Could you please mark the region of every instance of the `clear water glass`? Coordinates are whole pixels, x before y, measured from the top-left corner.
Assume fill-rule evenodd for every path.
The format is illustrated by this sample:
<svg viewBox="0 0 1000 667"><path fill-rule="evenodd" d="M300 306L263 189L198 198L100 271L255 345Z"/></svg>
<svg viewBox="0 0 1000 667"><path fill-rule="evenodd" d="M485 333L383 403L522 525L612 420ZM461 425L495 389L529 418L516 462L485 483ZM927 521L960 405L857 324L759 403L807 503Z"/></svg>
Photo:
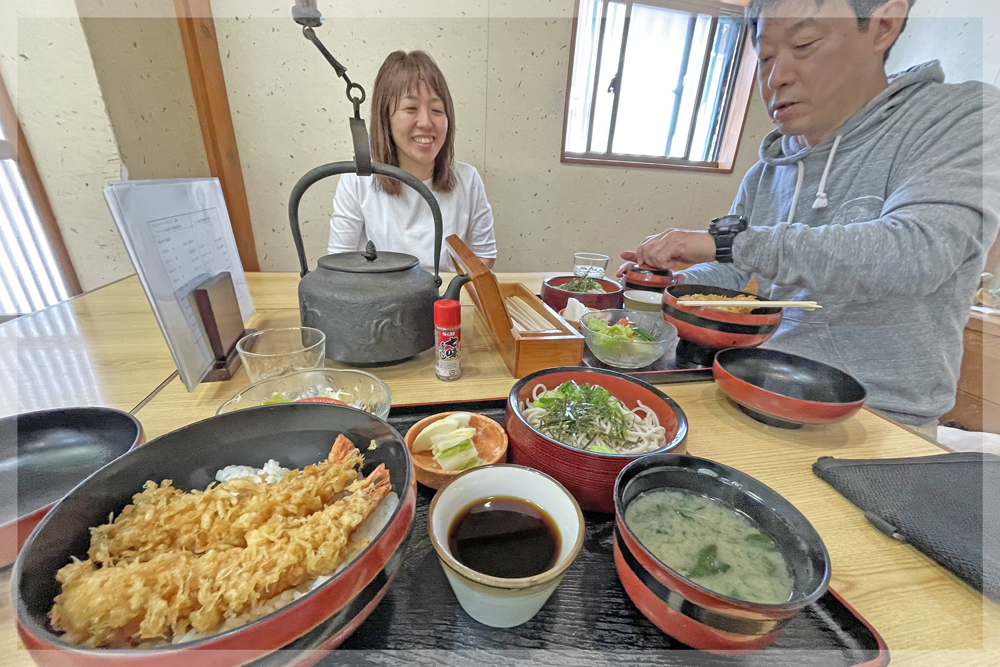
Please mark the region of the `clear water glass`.
<svg viewBox="0 0 1000 667"><path fill-rule="evenodd" d="M237 344L237 351L252 383L298 370L323 368L325 361L325 349L326 337L322 331L309 327L295 327L258 331L242 338Z"/></svg>
<svg viewBox="0 0 1000 667"><path fill-rule="evenodd" d="M581 277L600 278L604 277L609 261L609 256L603 254L579 252L574 254L574 275Z"/></svg>

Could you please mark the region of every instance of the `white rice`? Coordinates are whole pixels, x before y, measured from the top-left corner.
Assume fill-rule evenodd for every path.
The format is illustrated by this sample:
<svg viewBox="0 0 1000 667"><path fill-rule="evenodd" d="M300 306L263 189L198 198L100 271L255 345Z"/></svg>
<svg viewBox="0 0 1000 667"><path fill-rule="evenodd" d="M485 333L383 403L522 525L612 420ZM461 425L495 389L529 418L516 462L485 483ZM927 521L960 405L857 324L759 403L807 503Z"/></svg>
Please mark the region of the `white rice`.
<svg viewBox="0 0 1000 667"><path fill-rule="evenodd" d="M362 547L352 552L332 574L317 577L313 580L296 588L284 592L253 611L225 621L222 626L211 631L201 632L192 629L185 633L172 638L170 644L174 645L209 637L247 624L295 601L326 583L349 565L379 533L387 524L399 504L399 496L394 492L390 491L368 516L351 534L351 541ZM246 477L256 477L259 483L262 475L266 483L275 483L289 470L280 466L274 459L268 461L262 469L255 469L250 466L228 466L216 473L216 480L220 482ZM139 648L167 645L165 641L147 643Z"/></svg>
<svg viewBox="0 0 1000 667"><path fill-rule="evenodd" d="M269 484L275 483L281 480L284 474L288 473L290 470L281 466L277 460L269 459L262 469L256 469L250 466L242 466L234 465L228 466L220 470L216 473L215 478L218 482L223 483L234 479L247 478L252 478L258 483L263 482Z"/></svg>

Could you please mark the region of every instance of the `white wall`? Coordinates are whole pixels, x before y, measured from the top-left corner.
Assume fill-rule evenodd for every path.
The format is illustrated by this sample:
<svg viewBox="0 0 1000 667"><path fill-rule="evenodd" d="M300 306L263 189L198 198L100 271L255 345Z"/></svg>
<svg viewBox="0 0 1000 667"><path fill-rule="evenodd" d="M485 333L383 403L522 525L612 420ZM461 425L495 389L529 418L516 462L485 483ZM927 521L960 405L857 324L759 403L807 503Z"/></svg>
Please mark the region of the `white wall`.
<svg viewBox="0 0 1000 667"><path fill-rule="evenodd" d="M573 250L599 251L613 256L637 246L645 236L668 226L705 227L711 218L727 212L744 172L756 161L757 145L772 125L755 97L734 175L716 175L664 170L607 168L561 164L559 160L574 0L429 2L375 0L369 3L320 2L327 23L316 32L355 80L369 89L385 56L394 49L425 49L437 60L448 80L457 108L457 159L473 164L481 171L495 215L499 255L497 270L569 269ZM287 220L287 198L293 183L313 166L352 157L347 119L351 111L341 82L289 17L288 0L212 0L261 265L263 270L292 270L297 267ZM329 179L309 190L300 214L310 264L325 252L335 179Z"/></svg>
<svg viewBox="0 0 1000 667"><path fill-rule="evenodd" d="M995 0L917 0L911 10L909 23L890 55L886 70L893 72L935 59L940 60L949 82L959 82L971 80L985 81L994 85L1000 85L1000 4Z"/></svg>
<svg viewBox="0 0 1000 667"><path fill-rule="evenodd" d="M93 289L133 273L133 268L101 194L106 182L119 179L121 160L75 6L71 0L49 0L43 3L24 0L4 0L0 15L0 67L18 112L21 123L83 289Z"/></svg>

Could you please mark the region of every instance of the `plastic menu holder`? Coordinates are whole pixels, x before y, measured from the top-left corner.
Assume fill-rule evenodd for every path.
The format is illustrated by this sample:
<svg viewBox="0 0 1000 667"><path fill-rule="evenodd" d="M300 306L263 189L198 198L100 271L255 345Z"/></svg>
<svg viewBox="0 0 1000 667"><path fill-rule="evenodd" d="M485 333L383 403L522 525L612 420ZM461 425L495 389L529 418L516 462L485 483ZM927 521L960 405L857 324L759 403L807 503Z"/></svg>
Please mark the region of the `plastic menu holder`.
<svg viewBox="0 0 1000 667"><path fill-rule="evenodd" d="M216 178L131 181L110 183L104 190L106 200L186 388L192 392L213 366L215 359L200 317L190 298L192 291L207 280L224 272L230 273L244 323L254 311L219 182Z"/></svg>

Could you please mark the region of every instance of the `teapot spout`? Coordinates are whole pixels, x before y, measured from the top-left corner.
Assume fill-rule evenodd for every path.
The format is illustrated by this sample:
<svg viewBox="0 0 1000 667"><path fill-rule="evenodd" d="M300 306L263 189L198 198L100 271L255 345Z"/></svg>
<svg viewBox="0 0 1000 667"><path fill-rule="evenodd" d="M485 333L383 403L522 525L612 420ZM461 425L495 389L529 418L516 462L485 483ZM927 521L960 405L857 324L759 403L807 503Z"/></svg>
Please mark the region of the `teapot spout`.
<svg viewBox="0 0 1000 667"><path fill-rule="evenodd" d="M468 276L464 274L457 274L450 282L444 294L441 298L448 300L459 300L462 286L471 281Z"/></svg>

